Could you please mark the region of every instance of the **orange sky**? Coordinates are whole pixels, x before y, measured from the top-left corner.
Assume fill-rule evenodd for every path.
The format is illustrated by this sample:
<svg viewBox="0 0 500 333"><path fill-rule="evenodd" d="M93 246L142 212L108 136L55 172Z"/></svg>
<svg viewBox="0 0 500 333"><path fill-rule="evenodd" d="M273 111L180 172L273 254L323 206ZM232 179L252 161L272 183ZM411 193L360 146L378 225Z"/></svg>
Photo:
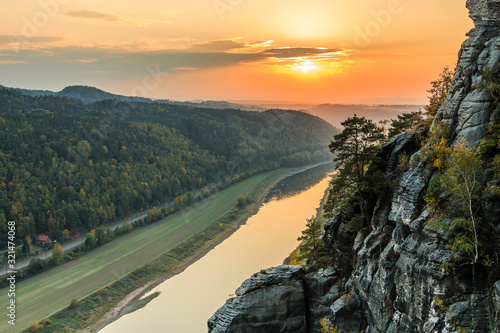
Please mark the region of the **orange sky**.
<svg viewBox="0 0 500 333"><path fill-rule="evenodd" d="M458 50L472 24L465 8L465 1L449 0L231 0L185 0L181 1L149 0L136 1L118 0L25 0L2 3L3 15L0 25L0 85L37 89L60 90L68 85L80 84L94 86L113 93L182 100L204 99L233 100L264 100L318 103L425 103L430 80L434 79L446 65L452 66L456 63Z"/></svg>

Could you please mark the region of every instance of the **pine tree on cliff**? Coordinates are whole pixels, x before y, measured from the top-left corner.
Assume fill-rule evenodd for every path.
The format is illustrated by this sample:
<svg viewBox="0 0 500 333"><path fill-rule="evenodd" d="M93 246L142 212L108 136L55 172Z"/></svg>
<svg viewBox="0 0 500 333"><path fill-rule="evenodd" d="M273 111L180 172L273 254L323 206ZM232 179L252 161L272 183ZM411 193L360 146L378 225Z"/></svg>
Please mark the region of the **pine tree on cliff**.
<svg viewBox="0 0 500 333"><path fill-rule="evenodd" d="M331 151L335 156L333 160L337 165L338 173L333 180L328 200L325 206L325 211L331 216L333 210L337 210L345 212L350 211L357 215L348 224L349 231L357 231L364 226L370 229L370 215L368 207L370 203L366 194L374 189L380 182L376 179L378 175L368 174L366 171L374 159L379 145L385 138L383 132L383 128L379 128L376 124L364 117L358 117L356 114L342 123L344 130L339 134L335 136L329 147Z"/></svg>

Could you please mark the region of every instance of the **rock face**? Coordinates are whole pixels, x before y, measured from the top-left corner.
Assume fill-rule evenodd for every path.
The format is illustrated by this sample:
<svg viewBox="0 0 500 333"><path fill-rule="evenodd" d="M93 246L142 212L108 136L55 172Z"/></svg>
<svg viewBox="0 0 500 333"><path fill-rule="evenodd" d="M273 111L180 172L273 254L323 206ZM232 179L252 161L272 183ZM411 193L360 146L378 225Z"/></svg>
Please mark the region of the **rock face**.
<svg viewBox="0 0 500 333"><path fill-rule="evenodd" d="M457 74L448 94L448 98L439 112L438 117L451 121L458 139L465 138L470 144L478 144L486 132L488 122L500 118L500 111L492 99L491 92L487 89L488 83L486 78L488 73L498 74L500 71L499 67L500 55L500 0L468 0L467 5L470 11L470 15L476 27L469 33L469 38L463 45L459 54L459 61L457 67Z"/></svg>
<svg viewBox="0 0 500 333"><path fill-rule="evenodd" d="M236 291L236 297L228 300L225 305L216 312L208 322L209 330L214 333L229 332L264 332L307 333L305 292L302 281L305 274L304 269L299 266L281 266L257 273L241 285Z"/></svg>
<svg viewBox="0 0 500 333"><path fill-rule="evenodd" d="M461 328L467 332L500 332L500 274L495 269L479 265L458 266L453 274L445 271L440 266L451 259L452 254L448 248L447 235L425 223L430 215L424 204L423 195L433 174L420 160L420 135L407 133L396 137L389 143L381 147L379 155L381 161L371 167L385 173L387 179L391 180L396 170L399 157L403 152L410 156L410 168L400 176L397 186L386 190L373 200L371 231L361 231L356 235L347 233L342 214L326 223L323 237L331 258L331 266L325 269L306 271L300 267L286 266L267 270L244 282L237 292L237 297L230 300L209 321L209 332L321 332L320 320L326 320L341 331L370 333L393 332L459 332ZM477 146L486 133L488 123L500 118L499 97L489 87L489 77L500 74L500 0L467 0L467 6L475 25L460 52L457 72L446 100L436 117L451 123L453 141L465 140ZM500 204L497 197L484 205L482 233L489 235L489 244L498 260L500 245ZM492 172L486 170L483 183L498 184L499 180L492 179Z"/></svg>

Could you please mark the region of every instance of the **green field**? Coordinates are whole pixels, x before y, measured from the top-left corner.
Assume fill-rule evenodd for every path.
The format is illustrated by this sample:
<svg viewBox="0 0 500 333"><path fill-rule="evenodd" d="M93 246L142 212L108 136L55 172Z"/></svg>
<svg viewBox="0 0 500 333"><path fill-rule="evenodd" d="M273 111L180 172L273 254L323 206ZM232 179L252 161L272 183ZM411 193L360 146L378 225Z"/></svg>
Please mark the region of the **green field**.
<svg viewBox="0 0 500 333"><path fill-rule="evenodd" d="M235 208L236 204L235 198L239 195L246 195L258 185L264 189L277 180L276 174L284 175L283 170L252 177L223 190L189 208L168 217L152 225L138 229L112 242L105 245L78 259L24 281L20 282L16 285L16 327L7 323L6 308L9 304L8 289L0 289L0 306L4 309L0 325L0 332L19 332L28 327L31 322L41 320L68 306L72 298L80 299L124 276L148 262L154 259L215 222L222 216Z"/></svg>

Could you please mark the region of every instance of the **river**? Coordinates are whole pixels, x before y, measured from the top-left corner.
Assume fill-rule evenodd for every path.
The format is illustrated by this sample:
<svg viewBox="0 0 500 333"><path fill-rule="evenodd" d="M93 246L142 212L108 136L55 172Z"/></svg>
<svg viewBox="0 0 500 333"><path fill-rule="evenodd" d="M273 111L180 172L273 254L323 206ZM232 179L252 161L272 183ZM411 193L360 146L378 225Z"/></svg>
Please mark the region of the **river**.
<svg viewBox="0 0 500 333"><path fill-rule="evenodd" d="M280 265L283 261L298 245L297 239L305 228L306 220L314 215L328 186L329 178L328 174L333 170L333 165L323 165L286 178L277 185L267 196L265 202L253 216L232 235L182 272L158 285L147 295L160 291L160 295L152 300L143 308L122 317L98 332L103 333L152 332L187 333L196 333L207 332L207 319L230 297L243 281L261 269Z"/></svg>

